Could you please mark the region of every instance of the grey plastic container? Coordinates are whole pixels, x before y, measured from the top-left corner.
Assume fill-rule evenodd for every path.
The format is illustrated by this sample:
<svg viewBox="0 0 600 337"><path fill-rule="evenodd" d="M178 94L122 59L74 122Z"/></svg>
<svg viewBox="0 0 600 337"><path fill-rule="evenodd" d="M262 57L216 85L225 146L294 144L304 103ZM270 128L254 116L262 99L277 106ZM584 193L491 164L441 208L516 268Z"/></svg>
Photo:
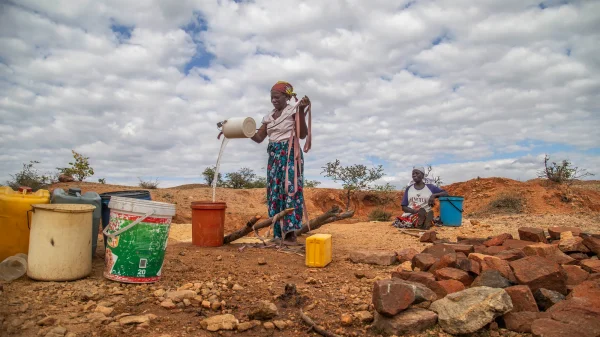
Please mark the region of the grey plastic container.
<svg viewBox="0 0 600 337"><path fill-rule="evenodd" d="M88 192L82 195L80 188L71 188L66 192L62 189L58 188L53 191L51 199L51 204L87 204L97 206L93 212L93 225L91 229L92 249L92 258L96 250L102 208L101 198L99 194L95 192Z"/></svg>

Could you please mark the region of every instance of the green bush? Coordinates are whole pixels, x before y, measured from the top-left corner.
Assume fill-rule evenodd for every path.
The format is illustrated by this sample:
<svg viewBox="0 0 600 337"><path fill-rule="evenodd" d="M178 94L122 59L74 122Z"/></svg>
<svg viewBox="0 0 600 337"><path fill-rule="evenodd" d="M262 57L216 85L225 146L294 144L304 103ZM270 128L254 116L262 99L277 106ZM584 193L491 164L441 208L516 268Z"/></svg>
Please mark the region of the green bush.
<svg viewBox="0 0 600 337"><path fill-rule="evenodd" d="M389 221L393 213L384 211L383 209L377 208L372 211L368 216L370 221Z"/></svg>
<svg viewBox="0 0 600 337"><path fill-rule="evenodd" d="M40 174L34 167L35 165L40 163L37 161L30 161L30 163L26 164L24 162L22 170L14 175L11 174L12 180L6 181L6 185L10 187L14 190L18 190L19 187L24 186L32 188L34 192L40 189L49 189L47 188L58 180L53 177L49 175Z"/></svg>

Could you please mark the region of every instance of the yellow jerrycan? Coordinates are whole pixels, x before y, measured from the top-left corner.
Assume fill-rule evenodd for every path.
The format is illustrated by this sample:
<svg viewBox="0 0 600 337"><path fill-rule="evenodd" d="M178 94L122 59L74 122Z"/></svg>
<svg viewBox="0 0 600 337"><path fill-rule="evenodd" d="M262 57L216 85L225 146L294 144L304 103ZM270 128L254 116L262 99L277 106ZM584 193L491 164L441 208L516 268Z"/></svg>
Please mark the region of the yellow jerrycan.
<svg viewBox="0 0 600 337"><path fill-rule="evenodd" d="M17 192L6 186L0 186L0 230L2 233L0 236L0 261L19 253L28 254L30 233L29 224L31 220L31 212L33 204L46 204L50 203L50 194L48 190L39 190L33 193L31 188L27 187L20 187Z"/></svg>

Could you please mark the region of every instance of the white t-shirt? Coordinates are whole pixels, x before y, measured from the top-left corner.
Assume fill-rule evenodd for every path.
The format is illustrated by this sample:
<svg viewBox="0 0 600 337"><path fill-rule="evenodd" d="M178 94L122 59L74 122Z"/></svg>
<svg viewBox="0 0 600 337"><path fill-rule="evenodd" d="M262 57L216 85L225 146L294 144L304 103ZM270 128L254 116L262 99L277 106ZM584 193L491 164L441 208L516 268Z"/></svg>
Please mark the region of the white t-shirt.
<svg viewBox="0 0 600 337"><path fill-rule="evenodd" d="M266 124L267 128L267 134L271 142L279 142L289 140L292 134L295 124L294 111L294 107L288 104L283 110L279 118L275 119L272 117L275 112L275 108L267 115L262 119L262 124Z"/></svg>
<svg viewBox="0 0 600 337"><path fill-rule="evenodd" d="M420 190L416 189L413 185L409 186L405 191L401 205L406 206L418 211L419 209L424 208L428 212L432 209L428 202L432 194L443 192L443 190L436 186L432 184L427 184Z"/></svg>

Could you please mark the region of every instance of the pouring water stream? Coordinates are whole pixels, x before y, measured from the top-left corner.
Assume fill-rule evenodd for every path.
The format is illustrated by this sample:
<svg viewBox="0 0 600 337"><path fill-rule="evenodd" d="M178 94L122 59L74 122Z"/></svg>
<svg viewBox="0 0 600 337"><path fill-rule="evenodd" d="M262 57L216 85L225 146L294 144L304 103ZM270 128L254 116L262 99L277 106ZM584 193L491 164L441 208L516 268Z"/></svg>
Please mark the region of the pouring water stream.
<svg viewBox="0 0 600 337"><path fill-rule="evenodd" d="M216 188L218 180L219 174L220 165L223 152L229 140L227 137L224 137L221 145L216 165L212 183L212 190L213 188L212 197L212 201L215 202L216 194Z"/></svg>

